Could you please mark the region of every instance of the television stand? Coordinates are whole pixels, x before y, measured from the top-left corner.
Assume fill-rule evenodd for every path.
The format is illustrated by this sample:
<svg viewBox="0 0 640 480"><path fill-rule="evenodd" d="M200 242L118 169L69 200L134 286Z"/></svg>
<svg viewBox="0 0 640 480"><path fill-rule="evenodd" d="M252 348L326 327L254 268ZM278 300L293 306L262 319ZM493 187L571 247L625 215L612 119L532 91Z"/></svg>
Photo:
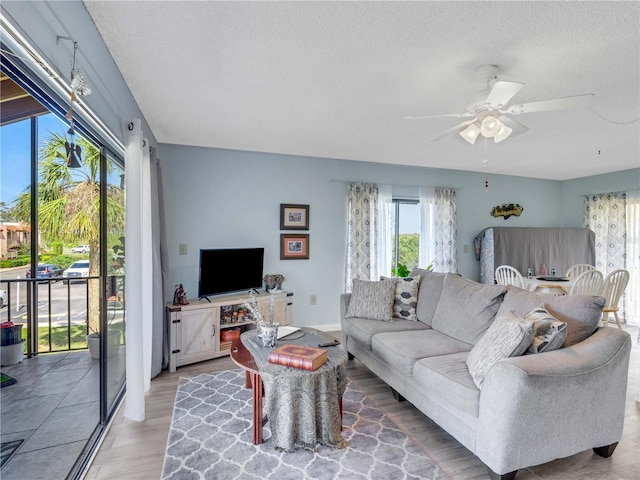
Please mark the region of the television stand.
<svg viewBox="0 0 640 480"><path fill-rule="evenodd" d="M186 305L175 305L168 303L166 307L170 322L170 353L169 372L176 372L176 367L229 355L231 342L227 339L230 329L237 329L241 332L256 326L255 320L239 320L243 316L237 312L244 311L244 303L251 301L251 292L211 296L201 296L199 300L206 298L207 303L192 301ZM266 317L272 297L274 304L274 320L283 326L291 324L293 293L281 290L276 293L258 292L254 297L262 314Z"/></svg>
<svg viewBox="0 0 640 480"><path fill-rule="evenodd" d="M203 299L207 300L210 304L211 302L211 301L208 296L200 296L202 297L198 297L198 299L199 301Z"/></svg>

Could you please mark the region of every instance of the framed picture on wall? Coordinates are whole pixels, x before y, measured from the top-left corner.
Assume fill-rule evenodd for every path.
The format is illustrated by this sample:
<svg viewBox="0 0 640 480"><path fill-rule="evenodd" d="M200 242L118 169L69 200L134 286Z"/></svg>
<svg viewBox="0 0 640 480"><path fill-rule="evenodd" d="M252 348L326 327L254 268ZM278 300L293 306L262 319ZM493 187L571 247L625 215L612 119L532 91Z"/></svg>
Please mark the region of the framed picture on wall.
<svg viewBox="0 0 640 480"><path fill-rule="evenodd" d="M280 234L281 243L281 249L280 260L309 259L309 234Z"/></svg>
<svg viewBox="0 0 640 480"><path fill-rule="evenodd" d="M309 205L280 204L280 230L309 230Z"/></svg>

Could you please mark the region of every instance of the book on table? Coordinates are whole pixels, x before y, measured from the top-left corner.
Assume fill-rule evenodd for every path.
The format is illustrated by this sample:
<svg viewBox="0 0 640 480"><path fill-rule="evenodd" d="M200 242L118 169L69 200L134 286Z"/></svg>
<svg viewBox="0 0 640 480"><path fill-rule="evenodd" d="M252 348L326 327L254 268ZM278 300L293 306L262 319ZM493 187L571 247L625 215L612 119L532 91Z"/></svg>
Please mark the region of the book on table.
<svg viewBox="0 0 640 480"><path fill-rule="evenodd" d="M316 370L327 361L327 351L323 349L301 345L285 344L270 352L268 359L270 363L308 370Z"/></svg>

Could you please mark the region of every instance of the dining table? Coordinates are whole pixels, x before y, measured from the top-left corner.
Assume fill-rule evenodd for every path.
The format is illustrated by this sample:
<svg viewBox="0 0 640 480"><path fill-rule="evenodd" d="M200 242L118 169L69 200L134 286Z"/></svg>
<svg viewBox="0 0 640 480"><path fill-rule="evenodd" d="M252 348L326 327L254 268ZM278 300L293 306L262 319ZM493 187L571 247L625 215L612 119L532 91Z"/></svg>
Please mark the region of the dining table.
<svg viewBox="0 0 640 480"><path fill-rule="evenodd" d="M533 276L531 277L523 277L523 283L524 289L532 292L556 294L557 295L568 295L576 279L562 276Z"/></svg>

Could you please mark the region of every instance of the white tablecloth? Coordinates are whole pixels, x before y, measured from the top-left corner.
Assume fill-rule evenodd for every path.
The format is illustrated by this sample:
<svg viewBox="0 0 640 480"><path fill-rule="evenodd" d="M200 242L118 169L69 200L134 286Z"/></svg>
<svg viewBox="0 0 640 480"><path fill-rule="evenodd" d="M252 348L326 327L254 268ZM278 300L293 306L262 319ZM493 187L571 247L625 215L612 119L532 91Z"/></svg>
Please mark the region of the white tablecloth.
<svg viewBox="0 0 640 480"><path fill-rule="evenodd" d="M561 295L568 294L575 280L563 281L555 281L539 280L535 277L529 278L523 278L524 289L534 292L545 293L552 293Z"/></svg>

